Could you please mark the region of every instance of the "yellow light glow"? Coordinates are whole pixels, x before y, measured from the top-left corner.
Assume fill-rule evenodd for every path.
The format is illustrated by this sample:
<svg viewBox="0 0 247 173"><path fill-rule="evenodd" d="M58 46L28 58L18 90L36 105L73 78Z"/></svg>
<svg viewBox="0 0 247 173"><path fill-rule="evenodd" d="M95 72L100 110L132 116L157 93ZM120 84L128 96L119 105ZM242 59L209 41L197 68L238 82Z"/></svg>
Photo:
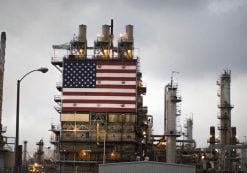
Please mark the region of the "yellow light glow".
<svg viewBox="0 0 247 173"><path fill-rule="evenodd" d="M103 52L103 56L105 57L109 57L110 51L109 49L104 49Z"/></svg>
<svg viewBox="0 0 247 173"><path fill-rule="evenodd" d="M80 49L79 52L80 55L84 55L84 50L82 49Z"/></svg>
<svg viewBox="0 0 247 173"><path fill-rule="evenodd" d="M80 130L78 128L74 128L73 131L75 132Z"/></svg>
<svg viewBox="0 0 247 173"><path fill-rule="evenodd" d="M133 56L133 51L131 50L127 50L127 56L128 58L132 58Z"/></svg>

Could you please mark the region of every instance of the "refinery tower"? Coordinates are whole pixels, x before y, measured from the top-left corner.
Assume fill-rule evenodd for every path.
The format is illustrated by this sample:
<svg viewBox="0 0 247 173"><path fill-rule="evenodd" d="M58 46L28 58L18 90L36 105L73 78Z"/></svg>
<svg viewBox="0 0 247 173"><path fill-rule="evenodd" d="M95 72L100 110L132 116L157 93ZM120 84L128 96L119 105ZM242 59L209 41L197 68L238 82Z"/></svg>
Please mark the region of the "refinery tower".
<svg viewBox="0 0 247 173"><path fill-rule="evenodd" d="M102 25L102 34L98 35L93 46L88 46L86 33L87 29L87 25L79 25L79 36L74 36L73 40L68 43L53 46L54 52L51 63L61 72L62 80L57 83L57 88L62 94L53 98L58 104L55 108L60 116L60 125L56 125L52 124L51 129L52 134L51 141L55 147L55 160L61 172L98 172L98 164L114 162L122 162L140 160L148 158L150 150L150 132L151 122L147 113L147 107L143 107L143 96L147 92L142 80L142 74L139 67L139 58L134 56L134 48L133 25L127 25L124 34L120 35L117 46L114 46L113 25L113 20L111 20L111 25ZM61 51L63 55L59 57Z"/></svg>
<svg viewBox="0 0 247 173"><path fill-rule="evenodd" d="M6 40L6 33L4 32L1 33L0 52L0 149L2 149L4 145L4 140L2 134L6 132L6 130L2 125L2 113L3 93L3 89L4 73L5 56Z"/></svg>

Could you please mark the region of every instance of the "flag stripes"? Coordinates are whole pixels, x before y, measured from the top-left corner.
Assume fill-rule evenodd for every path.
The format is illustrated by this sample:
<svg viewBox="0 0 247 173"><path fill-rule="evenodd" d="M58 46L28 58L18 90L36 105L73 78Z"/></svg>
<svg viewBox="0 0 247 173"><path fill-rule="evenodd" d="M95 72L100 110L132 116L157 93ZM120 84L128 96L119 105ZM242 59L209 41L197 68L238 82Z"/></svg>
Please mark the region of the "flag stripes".
<svg viewBox="0 0 247 173"><path fill-rule="evenodd" d="M136 112L136 61L111 61L89 60L64 60L62 103L62 111L65 112Z"/></svg>

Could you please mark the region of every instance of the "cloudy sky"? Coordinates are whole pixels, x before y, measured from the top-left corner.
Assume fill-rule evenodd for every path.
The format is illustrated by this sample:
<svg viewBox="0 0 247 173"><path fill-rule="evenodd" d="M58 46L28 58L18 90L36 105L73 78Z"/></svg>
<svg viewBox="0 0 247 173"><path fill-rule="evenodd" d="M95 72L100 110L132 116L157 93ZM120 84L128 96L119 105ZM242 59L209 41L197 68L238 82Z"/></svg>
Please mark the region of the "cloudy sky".
<svg viewBox="0 0 247 173"><path fill-rule="evenodd" d="M3 120L3 125L7 127L7 136L11 137L15 136L16 86L16 81L29 71L43 66L49 68L49 72L45 74L36 72L24 79L21 84L20 133L20 142L27 140L29 153L33 153L36 149L35 143L43 138L46 146L50 146L49 141L49 130L51 123L59 124L59 116L54 109L55 104L52 98L58 93L55 87L61 78L60 72L51 65L50 61L53 54L52 45L69 42L78 31L78 25L83 24L87 25L87 33L88 45L92 45L103 24L110 24L110 19L114 18L114 28L115 38L118 38L119 34L124 32L125 25L130 24L134 25L134 34L136 54L141 57L141 66L144 82L147 87L147 94L144 101L149 110L149 114L154 116L154 134L163 134L163 93L164 87L170 80L172 70L180 72L174 76L174 80L179 84L179 90L182 97L180 123L182 127L187 116L193 114L194 126L194 137L199 147L206 147L210 126L216 126L220 123L217 118L218 111L217 106L218 102L216 81L224 69L228 68L232 70L231 101L234 106L232 113L232 125L237 127L238 138L242 141L247 134L246 129L246 107L245 103L247 86L247 25L246 21L247 13L247 1L243 0L158 0L154 1L142 0L122 0L116 1L112 0L96 1L75 0L71 1L61 0L39 0L35 1L29 0L0 0L0 32L6 31L7 37L4 87Z"/></svg>

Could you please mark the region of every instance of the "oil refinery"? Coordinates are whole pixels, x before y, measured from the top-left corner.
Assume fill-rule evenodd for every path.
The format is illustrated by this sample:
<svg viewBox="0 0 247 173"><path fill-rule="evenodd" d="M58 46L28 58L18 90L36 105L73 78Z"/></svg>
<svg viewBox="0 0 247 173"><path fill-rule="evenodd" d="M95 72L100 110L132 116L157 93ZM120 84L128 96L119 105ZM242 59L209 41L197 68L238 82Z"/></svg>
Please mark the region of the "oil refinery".
<svg viewBox="0 0 247 173"><path fill-rule="evenodd" d="M117 45L114 45L114 24L112 19L110 24L102 25L102 33L98 34L92 46L87 41L87 25L79 25L79 32L67 43L52 46L55 51L50 63L61 73L61 81L57 81L56 88L61 94L53 96L56 105L54 107L58 114L59 124L51 124L50 133L51 131L50 142L55 147L49 159L45 159L43 139L37 142L37 151L33 162L29 164L27 160L27 142L24 142L22 168L29 172L89 173L124 172L164 172L213 172L218 173L229 172L247 172L247 143L241 142L237 139L237 128L231 126L231 111L233 107L231 103L231 69L224 69L217 82L219 89L217 94L219 98L218 115L219 126L212 126L208 128L209 140L204 142L209 145L205 148L198 148L193 137L193 116L186 118L185 131L178 130L177 117L181 115L180 106L183 100L178 90L179 86L174 77L177 72L173 71L169 83L164 86L164 125L163 134L154 134L152 129L156 127L153 121L153 115L148 115L148 107L143 104L143 98L147 91L142 78L140 57L136 56L134 42L134 25L126 25L124 30L117 40ZM0 155L0 172L13 172L13 168L3 161L7 143L3 135L4 129L1 123L1 109L2 103L5 43L6 37L5 32L1 37L0 102ZM13 151L9 150L9 158L13 157ZM219 138L216 137L216 129L218 130Z"/></svg>
<svg viewBox="0 0 247 173"><path fill-rule="evenodd" d="M218 119L220 124L217 128L219 131L219 140L215 135L215 127L210 127L210 135L208 148L196 148L196 142L193 138L193 117L188 118L186 122L186 132L177 131L176 118L180 115L179 104L182 100L180 95L177 94L178 85L173 79L173 71L171 81L164 88L164 135L157 135L152 133L153 123L153 116L148 114L148 108L143 105L143 97L146 92L146 88L143 84L140 68L140 57L135 56L134 49L134 37L132 25L126 25L124 33L119 35L117 47L113 45L113 20L111 20L111 25L102 25L102 33L97 36L93 46L89 46L87 42L87 25L79 25L79 35L74 37L72 41L66 44L57 45L53 45L54 53L51 62L61 73L63 81L57 83L57 89L61 92L61 96L55 96L54 99L57 104L55 108L59 114L61 123L57 125L52 124L51 129L53 133L51 142L55 147L55 158L58 168L62 172L98 172L98 164L121 162L150 161L171 163L176 164L191 165L195 166L197 172L246 172L246 144L240 143L236 137L236 127L231 127L231 109L233 108L230 102L230 93L231 71L228 69L224 70L217 82L220 90L218 94L220 102ZM64 51L64 57L56 57L57 51ZM177 138L184 135L186 139Z"/></svg>

